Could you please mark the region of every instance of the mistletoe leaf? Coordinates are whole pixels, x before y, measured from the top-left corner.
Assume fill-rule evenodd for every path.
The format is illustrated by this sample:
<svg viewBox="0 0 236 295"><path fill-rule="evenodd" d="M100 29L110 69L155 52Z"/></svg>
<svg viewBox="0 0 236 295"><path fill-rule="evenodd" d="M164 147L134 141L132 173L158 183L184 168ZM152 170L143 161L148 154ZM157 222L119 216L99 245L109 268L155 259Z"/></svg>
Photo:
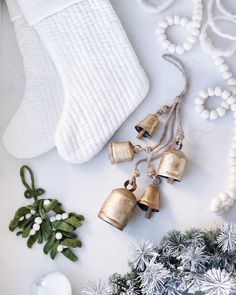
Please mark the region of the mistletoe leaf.
<svg viewBox="0 0 236 295"><path fill-rule="evenodd" d="M57 239L52 246L50 251L50 255L51 259L53 259L54 260L58 252L57 251L57 247L58 247L60 243Z"/></svg>
<svg viewBox="0 0 236 295"><path fill-rule="evenodd" d="M23 232L24 231L18 231L16 235L19 236L21 236Z"/></svg>
<svg viewBox="0 0 236 295"><path fill-rule="evenodd" d="M43 206L43 202L44 201L40 200L39 209L39 213L42 219L46 219L47 217L47 215L44 210Z"/></svg>
<svg viewBox="0 0 236 295"><path fill-rule="evenodd" d="M72 216L63 221L67 222L66 223L71 225L77 228L82 226L82 223L74 216Z"/></svg>
<svg viewBox="0 0 236 295"><path fill-rule="evenodd" d="M52 200L51 201L51 202L45 209L46 212L50 212L50 211L54 210L55 207L60 206L61 206L61 204L58 200L54 199Z"/></svg>
<svg viewBox="0 0 236 295"><path fill-rule="evenodd" d="M62 252L63 255L73 262L75 262L79 259L78 258L68 247L66 250L65 248Z"/></svg>
<svg viewBox="0 0 236 295"><path fill-rule="evenodd" d="M58 205L53 208L53 211L57 214L63 214L64 212L63 208L62 210L62 205L60 202Z"/></svg>
<svg viewBox="0 0 236 295"><path fill-rule="evenodd" d="M79 240L71 239L67 238L65 239L60 243L64 246L66 246L74 248L80 247L78 248L82 247L82 242Z"/></svg>
<svg viewBox="0 0 236 295"><path fill-rule="evenodd" d="M43 249L43 252L47 255L49 252L55 241L56 241L55 234L52 234L50 238L45 245Z"/></svg>
<svg viewBox="0 0 236 295"><path fill-rule="evenodd" d="M62 235L67 238L74 239L78 238L76 237L78 236L74 233L67 232L63 231L61 231Z"/></svg>
<svg viewBox="0 0 236 295"><path fill-rule="evenodd" d="M23 231L22 236L23 238L27 238L29 236L32 226L31 222L30 224L25 227Z"/></svg>
<svg viewBox="0 0 236 295"><path fill-rule="evenodd" d="M19 219L26 214L30 212L30 210L26 207L22 207L18 209L15 214L14 219L10 222L9 229L10 231L14 231L17 227L19 222Z"/></svg>
<svg viewBox="0 0 236 295"><path fill-rule="evenodd" d="M43 235L43 231L41 229L37 232L39 232L38 239L38 243L41 244L43 243L43 239L44 239Z"/></svg>
<svg viewBox="0 0 236 295"><path fill-rule="evenodd" d="M33 216L28 219L26 219L24 220L19 222L18 225L19 228L24 228L28 225L34 221L35 217Z"/></svg>
<svg viewBox="0 0 236 295"><path fill-rule="evenodd" d="M71 233L72 232L75 230L75 229L76 228L71 225L64 222L60 222L62 223L57 227L57 230L60 230Z"/></svg>
<svg viewBox="0 0 236 295"><path fill-rule="evenodd" d="M75 217L80 221L84 221L85 219L83 215L79 215L73 212L69 214L69 217Z"/></svg>
<svg viewBox="0 0 236 295"><path fill-rule="evenodd" d="M39 236L39 232L36 232L36 234L29 237L27 241L27 246L28 248L32 248L32 247L37 240Z"/></svg>
<svg viewBox="0 0 236 295"><path fill-rule="evenodd" d="M48 219L46 219L42 221L41 227L44 239L46 241L48 240L52 232L51 230L50 223Z"/></svg>

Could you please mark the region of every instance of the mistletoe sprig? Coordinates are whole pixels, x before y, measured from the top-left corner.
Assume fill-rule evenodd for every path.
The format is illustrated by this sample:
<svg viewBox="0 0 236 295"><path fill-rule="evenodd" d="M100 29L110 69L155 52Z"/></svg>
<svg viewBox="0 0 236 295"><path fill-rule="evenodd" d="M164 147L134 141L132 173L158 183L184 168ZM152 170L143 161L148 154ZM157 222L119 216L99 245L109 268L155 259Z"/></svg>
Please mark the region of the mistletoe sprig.
<svg viewBox="0 0 236 295"><path fill-rule="evenodd" d="M50 257L54 259L58 253L62 253L67 258L74 262L78 260L77 256L73 252L71 248L81 247L82 243L77 237L75 230L81 226L84 220L84 216L73 213L66 213L63 208L61 203L58 200L49 198L47 199L37 199L45 193L44 189L35 187L35 182L32 170L27 166L22 166L20 170L20 174L22 182L26 189L24 193L25 198L29 199L33 199L32 205L28 205L20 208L17 210L13 219L10 223L9 228L12 232L18 229L17 235L27 239L27 247L32 248L35 243L41 244L45 243L43 250L46 255L50 253ZM26 180L26 172L28 172L30 177L31 185L28 184Z"/></svg>

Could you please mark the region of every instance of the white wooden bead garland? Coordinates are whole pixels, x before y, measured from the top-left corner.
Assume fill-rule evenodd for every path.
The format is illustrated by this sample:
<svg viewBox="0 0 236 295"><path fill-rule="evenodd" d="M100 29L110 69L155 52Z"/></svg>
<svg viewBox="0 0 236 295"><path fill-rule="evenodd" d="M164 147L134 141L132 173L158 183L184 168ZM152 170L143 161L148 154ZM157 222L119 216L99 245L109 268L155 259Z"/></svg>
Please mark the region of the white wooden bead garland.
<svg viewBox="0 0 236 295"><path fill-rule="evenodd" d="M161 3L162 4L155 5L151 4L148 0L136 0L139 6L146 12L152 14L159 14L161 13L169 7L171 6L171 4L176 0L166 0Z"/></svg>
<svg viewBox="0 0 236 295"><path fill-rule="evenodd" d="M178 54L180 55L192 49L193 46L196 42L200 33L201 24L202 20L203 10L202 0L193 0L194 5L193 16L191 20L185 17L177 15L171 16L167 16L166 18L159 22L159 25L156 31L158 35L158 39L164 49L168 50L172 54ZM175 44L168 39L167 32L168 28L172 26L179 26L187 28L190 32L189 36L186 39L182 44Z"/></svg>
<svg viewBox="0 0 236 295"><path fill-rule="evenodd" d="M214 47L212 40L208 37L207 33L207 29L209 26L209 21L202 27L202 32L200 36L200 40L201 46L205 52L211 56L214 61L215 65L228 85L228 89L223 89L220 87L209 87L205 90L201 91L195 101L196 107L196 111L200 114L202 118L206 119L215 120L225 115L227 110L231 110L235 121L233 126L236 126L236 79L231 71L229 66L224 60L223 56L231 56L235 53L236 45L234 44L232 48L225 50L218 48ZM229 160L230 172L228 190L219 194L218 197L213 198L210 205L210 211L211 211L217 214L223 214L227 212L234 203L236 199L236 128L234 128L234 133L232 146L229 153ZM221 97L222 101L220 106L213 110L209 110L206 106L206 102L208 98L214 96ZM223 19L222 17L218 17L213 20Z"/></svg>

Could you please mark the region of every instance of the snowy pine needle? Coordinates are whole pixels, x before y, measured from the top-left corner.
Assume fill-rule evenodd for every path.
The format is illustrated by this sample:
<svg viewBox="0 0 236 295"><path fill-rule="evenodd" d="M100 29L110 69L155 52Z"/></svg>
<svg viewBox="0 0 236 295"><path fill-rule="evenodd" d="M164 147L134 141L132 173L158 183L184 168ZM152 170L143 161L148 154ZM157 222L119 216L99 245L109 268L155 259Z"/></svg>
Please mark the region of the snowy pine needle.
<svg viewBox="0 0 236 295"><path fill-rule="evenodd" d="M214 269L210 269L212 270L208 270L201 280L201 291L204 292L204 295L230 295L232 286L233 286L233 280L230 274L225 271L226 270Z"/></svg>
<svg viewBox="0 0 236 295"><path fill-rule="evenodd" d="M137 244L132 246L131 251L132 252L131 255L130 262L131 264L135 269L143 271L144 270L146 266L156 253L156 245L151 242L147 241L143 241L138 243Z"/></svg>
<svg viewBox="0 0 236 295"><path fill-rule="evenodd" d="M159 293L163 292L165 287L164 288L165 283L170 276L170 272L160 263L156 263L154 260L156 259L152 259L148 265L143 273L139 275L140 280L141 284L142 292L147 295L159 294Z"/></svg>
<svg viewBox="0 0 236 295"><path fill-rule="evenodd" d="M99 280L100 281L94 282L89 282L87 286L83 291L83 294L90 295L111 295L112 293L111 288L107 282Z"/></svg>
<svg viewBox="0 0 236 295"><path fill-rule="evenodd" d="M232 223L226 223L219 227L220 231L217 241L218 243L220 248L225 252L232 252L236 251L236 225Z"/></svg>

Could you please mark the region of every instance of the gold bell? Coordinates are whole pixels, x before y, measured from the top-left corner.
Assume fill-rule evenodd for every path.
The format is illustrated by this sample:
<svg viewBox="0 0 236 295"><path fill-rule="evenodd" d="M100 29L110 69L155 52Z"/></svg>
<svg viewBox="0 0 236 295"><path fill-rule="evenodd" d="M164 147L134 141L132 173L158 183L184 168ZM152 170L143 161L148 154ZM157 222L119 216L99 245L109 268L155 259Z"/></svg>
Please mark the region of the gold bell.
<svg viewBox="0 0 236 295"><path fill-rule="evenodd" d="M144 194L138 202L138 206L144 211L146 211L146 215L145 217L149 219L151 218L153 212L159 212L160 210L160 192L158 187L156 184L152 184L147 187L145 192Z"/></svg>
<svg viewBox="0 0 236 295"><path fill-rule="evenodd" d="M135 153L134 148L134 147L131 142L127 141L128 142L114 142L109 144L109 158L112 164L114 164L132 161L134 158Z"/></svg>
<svg viewBox="0 0 236 295"><path fill-rule="evenodd" d="M138 133L137 138L139 138L139 139L143 137L149 138L153 138L152 137L159 123L159 120L157 116L153 114L149 114L148 116L137 125L136 124L135 128Z"/></svg>
<svg viewBox="0 0 236 295"><path fill-rule="evenodd" d="M187 162L187 158L184 153L179 150L173 148L168 151L164 153L160 161L157 174L160 176L168 179L168 183L172 183L171 184L175 181L181 181L183 178L184 173Z"/></svg>
<svg viewBox="0 0 236 295"><path fill-rule="evenodd" d="M120 188L113 190L106 200L105 201L98 215L98 217L112 225L120 230L123 230L127 224L134 212L137 202L136 198L133 192L136 188L136 186L129 190L125 187L126 188Z"/></svg>

